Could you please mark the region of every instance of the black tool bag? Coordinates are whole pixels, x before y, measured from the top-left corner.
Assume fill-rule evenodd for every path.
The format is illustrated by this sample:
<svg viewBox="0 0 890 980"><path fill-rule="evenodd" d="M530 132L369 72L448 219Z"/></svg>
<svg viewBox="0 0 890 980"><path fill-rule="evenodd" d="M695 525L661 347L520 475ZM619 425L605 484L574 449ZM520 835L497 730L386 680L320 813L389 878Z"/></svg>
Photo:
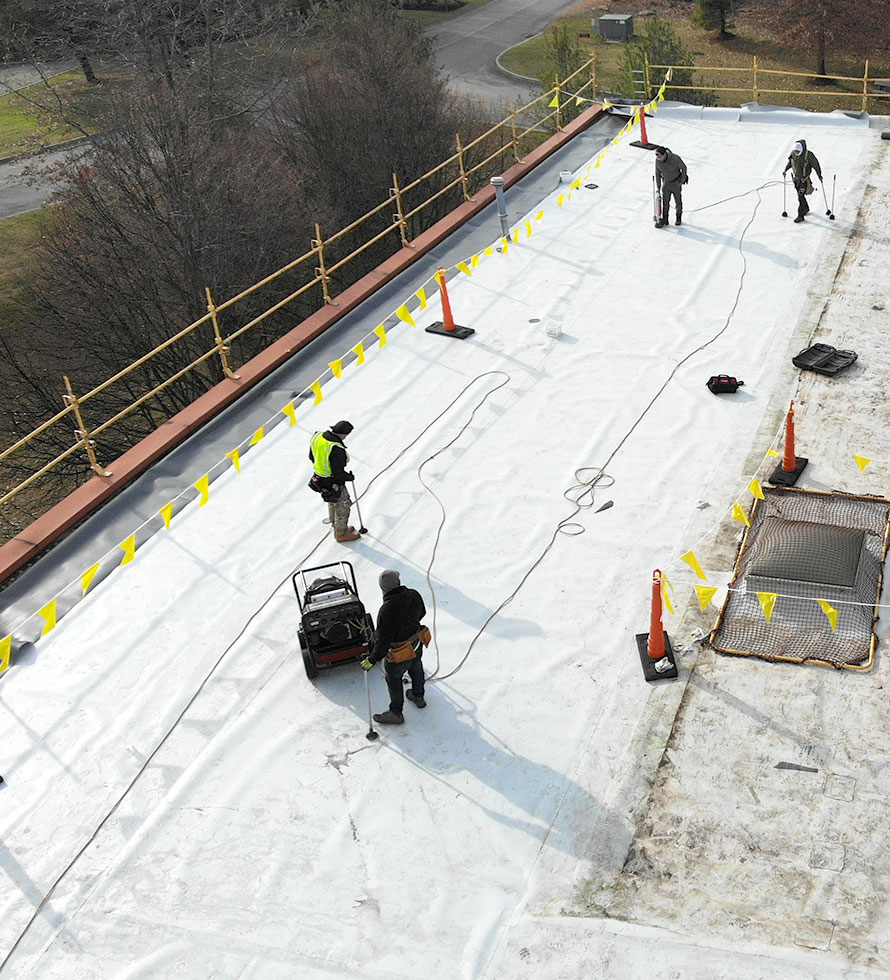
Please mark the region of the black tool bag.
<svg viewBox="0 0 890 980"><path fill-rule="evenodd" d="M711 376L706 384L710 391L715 394L724 393L733 393L745 383L733 377L725 374L717 376Z"/></svg>
<svg viewBox="0 0 890 980"><path fill-rule="evenodd" d="M335 502L339 499L341 488L339 484L332 483L331 478L313 474L308 483L308 487L321 495L322 499L326 502L331 503Z"/></svg>

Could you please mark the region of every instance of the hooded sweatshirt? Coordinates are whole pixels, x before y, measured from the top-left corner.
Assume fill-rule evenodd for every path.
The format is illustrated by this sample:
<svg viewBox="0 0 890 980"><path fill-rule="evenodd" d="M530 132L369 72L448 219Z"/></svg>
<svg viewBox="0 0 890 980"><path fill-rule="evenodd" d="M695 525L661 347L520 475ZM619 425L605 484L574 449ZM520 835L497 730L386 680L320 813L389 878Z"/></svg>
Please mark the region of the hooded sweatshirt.
<svg viewBox="0 0 890 980"><path fill-rule="evenodd" d="M661 188L662 183L685 183L687 175L687 169L685 163L679 156L665 147L665 157L663 161L656 157L655 172L657 188Z"/></svg>
<svg viewBox="0 0 890 980"><path fill-rule="evenodd" d="M821 182L822 178L821 168L818 160L813 152L807 149L806 141L802 139L797 141L802 145L802 152L796 157L793 152L789 155L788 162L783 171L783 175L791 169L794 182L804 184L813 169L816 172Z"/></svg>

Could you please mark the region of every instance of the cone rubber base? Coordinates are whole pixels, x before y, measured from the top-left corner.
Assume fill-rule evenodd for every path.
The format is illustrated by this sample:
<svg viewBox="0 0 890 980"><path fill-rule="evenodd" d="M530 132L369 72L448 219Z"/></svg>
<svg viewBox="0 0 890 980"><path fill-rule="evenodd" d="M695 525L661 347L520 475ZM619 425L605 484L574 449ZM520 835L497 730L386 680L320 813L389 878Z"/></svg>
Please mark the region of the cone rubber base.
<svg viewBox="0 0 890 980"><path fill-rule="evenodd" d="M629 145L647 150L656 150L660 144L650 143L644 143L641 141L632 141Z"/></svg>
<svg viewBox="0 0 890 980"><path fill-rule="evenodd" d="M651 658L648 653L648 633L635 635L645 680L649 682L665 679L670 679L678 677L678 671L669 637L665 631L664 635L665 647L665 659L669 661L667 668L659 672L656 668L656 664L661 662Z"/></svg>
<svg viewBox="0 0 890 980"><path fill-rule="evenodd" d="M777 467L767 481L773 485L788 486L794 486L808 463L808 458L799 457L795 457L796 462L796 466L794 470L789 472L784 470L781 464Z"/></svg>
<svg viewBox="0 0 890 980"><path fill-rule="evenodd" d="M445 330L444 321L438 321L425 328L425 332L442 335L456 339L462 340L475 333L475 329L462 326L455 325L452 331Z"/></svg>

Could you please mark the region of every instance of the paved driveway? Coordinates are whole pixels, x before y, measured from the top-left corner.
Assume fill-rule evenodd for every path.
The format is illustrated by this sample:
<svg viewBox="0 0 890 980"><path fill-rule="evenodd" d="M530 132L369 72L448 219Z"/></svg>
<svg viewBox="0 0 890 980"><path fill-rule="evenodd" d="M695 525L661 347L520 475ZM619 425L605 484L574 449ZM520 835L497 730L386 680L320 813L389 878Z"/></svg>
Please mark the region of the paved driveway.
<svg viewBox="0 0 890 980"><path fill-rule="evenodd" d="M428 29L427 33L433 39L440 65L450 80L450 86L454 91L497 105L513 101L525 101L530 93L537 94L540 86L510 76L497 67L496 58L500 53L525 39L543 31L554 18L577 4L577 0L489 0L485 4L454 15Z"/></svg>

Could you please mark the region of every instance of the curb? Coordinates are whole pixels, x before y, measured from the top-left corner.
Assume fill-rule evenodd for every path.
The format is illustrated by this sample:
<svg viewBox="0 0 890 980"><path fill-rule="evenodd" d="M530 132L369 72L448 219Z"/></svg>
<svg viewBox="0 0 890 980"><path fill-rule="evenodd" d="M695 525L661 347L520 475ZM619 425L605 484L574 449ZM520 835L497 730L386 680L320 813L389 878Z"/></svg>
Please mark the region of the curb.
<svg viewBox="0 0 890 980"><path fill-rule="evenodd" d="M42 147L35 151L23 151L20 153L4 157L0 157L0 165L2 165L45 155L50 153L72 149L92 141L94 138L94 135L77 137L55 144Z"/></svg>

